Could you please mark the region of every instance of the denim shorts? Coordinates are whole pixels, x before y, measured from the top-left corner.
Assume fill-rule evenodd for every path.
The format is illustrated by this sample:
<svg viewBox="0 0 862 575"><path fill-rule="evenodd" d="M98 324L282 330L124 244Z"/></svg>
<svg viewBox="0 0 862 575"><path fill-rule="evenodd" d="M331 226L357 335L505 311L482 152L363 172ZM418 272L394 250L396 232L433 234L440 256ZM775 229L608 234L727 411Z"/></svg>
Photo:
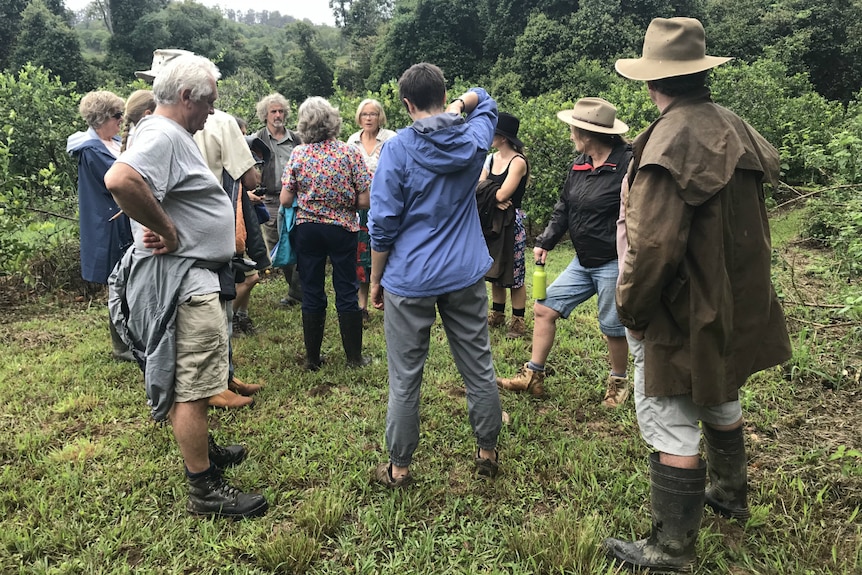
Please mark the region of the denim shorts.
<svg viewBox="0 0 862 575"><path fill-rule="evenodd" d="M601 332L608 337L625 337L625 328L620 322L616 309L615 294L618 271L618 263L616 259L596 267L590 268L583 267L576 256L562 274L547 287L547 297L539 302L560 314L563 318L567 318L576 307L594 295L598 295L598 316Z"/></svg>
<svg viewBox="0 0 862 575"><path fill-rule="evenodd" d="M629 350L634 360L634 395L639 429L642 437L655 450L673 455L684 456L691 456L699 454L700 432L699 421L716 426L730 426L742 418L741 403L737 400L715 406L705 407L694 404L690 395L681 395L658 397L647 397L645 393L644 370L644 341L635 339L627 334Z"/></svg>

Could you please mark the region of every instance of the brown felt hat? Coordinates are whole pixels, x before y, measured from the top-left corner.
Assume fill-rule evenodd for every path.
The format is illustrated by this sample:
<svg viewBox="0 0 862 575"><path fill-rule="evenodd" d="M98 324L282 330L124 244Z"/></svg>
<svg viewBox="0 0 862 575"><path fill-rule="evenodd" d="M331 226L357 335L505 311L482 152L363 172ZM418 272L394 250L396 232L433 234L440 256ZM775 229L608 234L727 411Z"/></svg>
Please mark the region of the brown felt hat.
<svg viewBox="0 0 862 575"><path fill-rule="evenodd" d="M573 109L558 112L557 117L562 121L570 125L592 132L621 135L627 132L629 128L625 123L616 118L616 108L609 102L601 98L589 97L578 100Z"/></svg>
<svg viewBox="0 0 862 575"><path fill-rule="evenodd" d="M701 22L693 18L676 17L678 18L654 18L646 31L641 59L618 59L615 64L616 71L623 76L633 80L648 81L687 75L707 70L727 62L733 58L709 56L705 54L705 33Z"/></svg>

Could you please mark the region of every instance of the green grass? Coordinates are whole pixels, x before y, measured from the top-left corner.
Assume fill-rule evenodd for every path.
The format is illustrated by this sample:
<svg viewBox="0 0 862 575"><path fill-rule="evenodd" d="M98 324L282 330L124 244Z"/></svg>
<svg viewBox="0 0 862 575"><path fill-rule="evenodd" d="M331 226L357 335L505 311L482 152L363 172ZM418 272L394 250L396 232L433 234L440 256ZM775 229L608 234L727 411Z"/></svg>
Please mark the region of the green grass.
<svg viewBox="0 0 862 575"><path fill-rule="evenodd" d="M648 449L639 436L632 402L614 412L599 407L608 367L592 301L558 324L557 341L549 359L548 399L539 402L522 395L502 394L503 407L512 417L499 438L504 474L495 481L476 480L471 470L475 446L467 419L463 387L438 323L434 328L423 388L421 442L412 467L416 483L405 491L388 491L370 481L372 468L386 458L384 436L387 384L382 314L375 311L365 335L365 352L373 355L374 364L359 370L346 370L334 310L330 311L324 345L327 362L319 373L304 372L300 311L277 305L286 290L282 279L272 277L254 290L251 312L260 335L235 339L236 374L248 383L265 383L253 409L211 412L211 426L218 442L244 442L250 457L227 475L236 486L266 494L271 510L261 519L237 522L193 518L185 513L186 486L182 462L169 427L151 423L138 367L111 361L104 303L48 298L12 313L0 327L0 519L0 573L53 574L80 573L354 573L358 574L451 573L618 573L598 549L602 537L637 537L649 532ZM750 458L752 519L744 526L706 513L698 544L698 574L850 574L862 572L862 459L859 455L859 382L820 362L818 350L797 330L794 341L808 350L808 364L790 379L780 367L755 376L743 393ZM505 330L492 330L495 366L501 375L512 375L529 356L529 340L506 341ZM549 257L549 282L572 258L571 247L561 246ZM834 375L842 384L831 390L811 375L817 368ZM841 368L859 368L857 355L844 355Z"/></svg>

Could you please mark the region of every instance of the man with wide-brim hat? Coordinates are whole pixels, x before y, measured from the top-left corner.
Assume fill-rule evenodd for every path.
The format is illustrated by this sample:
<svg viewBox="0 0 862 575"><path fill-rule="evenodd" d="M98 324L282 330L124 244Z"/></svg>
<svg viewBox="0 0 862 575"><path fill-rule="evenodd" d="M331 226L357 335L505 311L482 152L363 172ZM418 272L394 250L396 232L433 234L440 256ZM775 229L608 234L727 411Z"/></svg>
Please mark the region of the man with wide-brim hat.
<svg viewBox="0 0 862 575"><path fill-rule="evenodd" d="M634 141L635 156L623 187L624 200L619 237L621 267L616 304L635 360L635 401L641 436L657 451L650 456L652 529L647 539L635 542L607 538L603 544L609 557L632 568L663 572L692 570L696 560L695 546L705 503L719 514L742 521L748 518L746 458L738 390L751 374L790 359L791 351L783 313L770 280L771 241L764 200L764 183L776 180L779 164L777 151L740 117L713 102L705 83L708 71L730 59L705 55L705 32L699 20L689 18L653 19L646 33L642 58L617 60L615 69L626 78L646 81L649 93L662 115ZM701 432L706 440L706 464L699 454Z"/></svg>
<svg viewBox="0 0 862 575"><path fill-rule="evenodd" d="M557 117L570 127L570 137L578 153L567 175L560 196L545 228L535 241L533 252L535 263L544 265L550 251L568 234L576 253L567 267L547 289L544 297L535 301L533 311L534 325L530 358L512 378L497 378L498 387L510 391L523 391L535 396L543 396L546 364L554 343L557 320L569 317L575 309L595 295L598 301L598 324L608 348L610 371L605 382L606 391L601 405L614 410L624 404L629 394L628 365L628 350L624 327L618 318L615 305L615 288L619 269L616 245L616 223L620 207L620 188L632 155L631 145L623 138L629 127L616 117L616 109L609 101L595 97L586 97L577 101L573 108L558 112Z"/></svg>

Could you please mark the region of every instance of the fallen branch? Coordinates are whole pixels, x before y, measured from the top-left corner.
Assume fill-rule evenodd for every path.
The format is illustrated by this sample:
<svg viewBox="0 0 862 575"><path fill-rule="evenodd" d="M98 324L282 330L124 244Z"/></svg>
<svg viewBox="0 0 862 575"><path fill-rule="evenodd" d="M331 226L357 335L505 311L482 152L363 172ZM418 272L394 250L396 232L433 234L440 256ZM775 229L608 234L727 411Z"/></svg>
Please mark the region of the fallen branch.
<svg viewBox="0 0 862 575"><path fill-rule="evenodd" d="M78 222L78 219L64 215L36 208L30 208L30 210L34 212L40 213L46 215L56 218L63 219L74 222Z"/></svg>

